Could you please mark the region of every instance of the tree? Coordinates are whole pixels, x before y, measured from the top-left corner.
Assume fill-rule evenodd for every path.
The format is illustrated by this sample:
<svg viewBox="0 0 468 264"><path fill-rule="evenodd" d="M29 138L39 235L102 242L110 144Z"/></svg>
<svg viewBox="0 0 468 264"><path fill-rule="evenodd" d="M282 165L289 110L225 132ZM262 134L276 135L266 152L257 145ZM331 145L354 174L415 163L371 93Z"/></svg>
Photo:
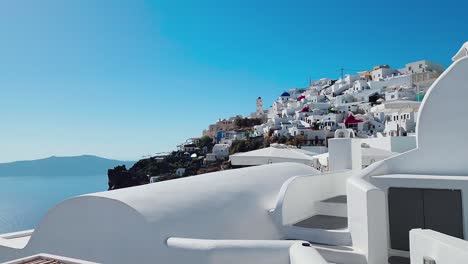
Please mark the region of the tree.
<svg viewBox="0 0 468 264"><path fill-rule="evenodd" d="M274 129L272 128L270 128L268 134L269 137L272 137L274 132Z"/></svg>
<svg viewBox="0 0 468 264"><path fill-rule="evenodd" d="M295 140L295 144L293 145L300 147L298 146L302 146L305 142L305 137L302 135L298 135L297 137L296 135L294 142Z"/></svg>
<svg viewBox="0 0 468 264"><path fill-rule="evenodd" d="M199 140L199 146L197 147L203 147L208 145L212 143L213 142L213 138L210 137L205 135L206 136L202 136Z"/></svg>
<svg viewBox="0 0 468 264"><path fill-rule="evenodd" d="M242 128L251 128L256 125L259 125L263 123L262 119L258 118L242 118L238 117L234 120L234 124L237 128L241 129Z"/></svg>
<svg viewBox="0 0 468 264"><path fill-rule="evenodd" d="M280 137L278 141L278 143L283 144L285 144L288 140L288 138L287 137L283 135L283 136Z"/></svg>

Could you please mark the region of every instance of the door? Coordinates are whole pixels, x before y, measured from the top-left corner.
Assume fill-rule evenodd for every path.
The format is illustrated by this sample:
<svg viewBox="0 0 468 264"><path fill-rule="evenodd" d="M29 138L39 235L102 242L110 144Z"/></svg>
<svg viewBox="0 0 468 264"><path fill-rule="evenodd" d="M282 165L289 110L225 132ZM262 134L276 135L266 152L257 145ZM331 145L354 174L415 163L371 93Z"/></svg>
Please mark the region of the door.
<svg viewBox="0 0 468 264"><path fill-rule="evenodd" d="M423 190L419 189L399 188L390 188L388 196L389 208L390 238L391 248L401 250L409 251L409 232L411 229L424 227L424 215Z"/></svg>
<svg viewBox="0 0 468 264"><path fill-rule="evenodd" d="M463 238L463 224L461 196L461 192L458 190L448 190L426 189L424 192L424 217L425 221L424 228L429 229L459 238Z"/></svg>
<svg viewBox="0 0 468 264"><path fill-rule="evenodd" d="M409 230L416 228L432 229L432 230L463 239L463 218L461 196L461 190L402 188L389 188L388 198L391 248L399 250L409 251Z"/></svg>

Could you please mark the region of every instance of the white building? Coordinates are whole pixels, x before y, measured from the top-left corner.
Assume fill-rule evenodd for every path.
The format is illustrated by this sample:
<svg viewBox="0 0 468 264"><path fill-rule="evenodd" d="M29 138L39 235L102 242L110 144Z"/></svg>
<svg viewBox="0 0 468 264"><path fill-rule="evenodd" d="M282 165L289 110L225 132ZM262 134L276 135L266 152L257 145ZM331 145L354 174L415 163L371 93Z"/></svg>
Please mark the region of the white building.
<svg viewBox="0 0 468 264"><path fill-rule="evenodd" d="M385 122L385 128L384 132L388 135L395 136L400 136L415 132L418 115L419 108L421 104L420 102L405 100L395 100L393 101L386 101L379 105L375 106L371 108L371 112L374 116L374 117L383 122Z"/></svg>
<svg viewBox="0 0 468 264"><path fill-rule="evenodd" d="M267 164L291 162L303 164L310 166L312 166L313 156L317 153L314 153L292 147L287 146L279 144L272 144L270 147L247 152L243 153L238 153L230 156L230 160L232 165L238 167L255 166Z"/></svg>
<svg viewBox="0 0 468 264"><path fill-rule="evenodd" d="M349 92L357 92L362 91L368 89L370 89L370 87L367 80L359 79L354 82L353 85L352 89L349 90Z"/></svg>
<svg viewBox="0 0 468 264"><path fill-rule="evenodd" d="M421 60L421 61L412 62L405 65L405 69L407 73L415 73L434 72L441 73L446 69L443 65L425 60Z"/></svg>
<svg viewBox="0 0 468 264"><path fill-rule="evenodd" d="M389 68L391 67L387 65L378 65L380 66L375 66L372 72L371 71L372 80L374 81L378 81L383 80L386 78L396 75L400 74L399 73L397 70Z"/></svg>
<svg viewBox="0 0 468 264"><path fill-rule="evenodd" d="M215 162L217 159L217 157L215 153L207 153L205 158L205 162Z"/></svg>
<svg viewBox="0 0 468 264"><path fill-rule="evenodd" d="M295 126L295 127L289 129L289 134L294 137L298 136L302 136L305 141L304 144L305 145L321 146L325 146L327 138L332 137L330 133L330 131L324 129L318 130L314 130L310 128L303 127L299 127Z"/></svg>
<svg viewBox="0 0 468 264"><path fill-rule="evenodd" d="M230 145L228 144L215 144L213 147L212 152L216 157L217 159L221 159L225 158L229 156Z"/></svg>
<svg viewBox="0 0 468 264"><path fill-rule="evenodd" d="M399 88L397 89L396 89L388 91L385 92L385 99L386 101L397 100L408 100L415 101L416 99L416 93L415 89L409 88L410 89Z"/></svg>
<svg viewBox="0 0 468 264"><path fill-rule="evenodd" d="M393 75L382 79L369 81L368 84L371 90L372 89L377 89L398 88L402 87L405 88L410 88L414 86L413 77L413 75L407 74L396 74L398 75Z"/></svg>

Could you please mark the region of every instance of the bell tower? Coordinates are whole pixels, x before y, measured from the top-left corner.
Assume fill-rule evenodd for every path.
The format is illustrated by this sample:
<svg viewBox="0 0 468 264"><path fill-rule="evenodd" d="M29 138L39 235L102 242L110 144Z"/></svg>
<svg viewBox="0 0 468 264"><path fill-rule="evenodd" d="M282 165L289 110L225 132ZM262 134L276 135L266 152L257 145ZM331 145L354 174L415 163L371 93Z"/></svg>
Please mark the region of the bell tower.
<svg viewBox="0 0 468 264"><path fill-rule="evenodd" d="M263 106L263 101L261 97L258 97L256 101L256 113L258 117L262 117L264 113Z"/></svg>

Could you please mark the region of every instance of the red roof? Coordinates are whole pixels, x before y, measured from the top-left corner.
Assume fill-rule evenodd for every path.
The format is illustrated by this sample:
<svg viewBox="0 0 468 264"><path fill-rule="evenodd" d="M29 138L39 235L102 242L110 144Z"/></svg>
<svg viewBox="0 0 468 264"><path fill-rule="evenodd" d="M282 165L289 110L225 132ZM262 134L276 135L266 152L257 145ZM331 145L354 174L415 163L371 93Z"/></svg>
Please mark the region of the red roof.
<svg viewBox="0 0 468 264"><path fill-rule="evenodd" d="M344 121L345 126L347 126L349 124L355 124L363 122L363 120L359 120L354 117L352 113L351 112L348 116Z"/></svg>
<svg viewBox="0 0 468 264"><path fill-rule="evenodd" d="M305 112L309 112L309 107L308 106L304 106L302 110L300 111L301 113Z"/></svg>
<svg viewBox="0 0 468 264"><path fill-rule="evenodd" d="M299 101L300 101L306 97L304 95L300 95L297 99Z"/></svg>

